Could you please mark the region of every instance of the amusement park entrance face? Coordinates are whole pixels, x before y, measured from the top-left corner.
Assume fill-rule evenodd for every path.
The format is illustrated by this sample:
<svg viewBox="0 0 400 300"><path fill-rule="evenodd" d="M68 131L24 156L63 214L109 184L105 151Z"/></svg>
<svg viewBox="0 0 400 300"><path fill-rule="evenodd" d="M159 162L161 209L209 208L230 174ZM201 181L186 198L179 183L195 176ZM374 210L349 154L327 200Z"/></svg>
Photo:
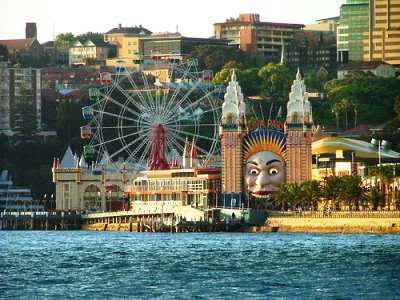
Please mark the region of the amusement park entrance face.
<svg viewBox="0 0 400 300"><path fill-rule="evenodd" d="M285 161L277 154L271 151L261 151L250 156L247 160L244 167L244 182L247 187L247 191L257 197L262 197L271 194L277 190L277 185L282 182L285 182L286 178L286 168Z"/></svg>

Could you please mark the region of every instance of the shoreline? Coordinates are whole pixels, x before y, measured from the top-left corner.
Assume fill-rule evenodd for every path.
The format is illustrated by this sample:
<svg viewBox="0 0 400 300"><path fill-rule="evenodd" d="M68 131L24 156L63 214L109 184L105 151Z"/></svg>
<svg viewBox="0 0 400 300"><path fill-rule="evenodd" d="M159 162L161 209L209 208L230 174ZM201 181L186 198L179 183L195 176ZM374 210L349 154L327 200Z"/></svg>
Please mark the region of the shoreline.
<svg viewBox="0 0 400 300"><path fill-rule="evenodd" d="M267 221L268 226L261 226L259 231L263 232L265 228L262 227L279 227L277 232L318 233L333 233L342 234L365 233L388 234L400 234L400 218L334 218L330 217L322 218L309 218L305 217L293 218L289 218L269 217Z"/></svg>
<svg viewBox="0 0 400 300"><path fill-rule="evenodd" d="M333 234L362 234L366 233L383 234L400 234L400 218L332 218L328 217L319 219L315 218L293 218L269 217L264 225L258 226L250 226L239 232L282 233L310 233ZM129 223L95 223L82 226L82 230L103 231L132 231L137 232L137 227L135 223L131 228Z"/></svg>

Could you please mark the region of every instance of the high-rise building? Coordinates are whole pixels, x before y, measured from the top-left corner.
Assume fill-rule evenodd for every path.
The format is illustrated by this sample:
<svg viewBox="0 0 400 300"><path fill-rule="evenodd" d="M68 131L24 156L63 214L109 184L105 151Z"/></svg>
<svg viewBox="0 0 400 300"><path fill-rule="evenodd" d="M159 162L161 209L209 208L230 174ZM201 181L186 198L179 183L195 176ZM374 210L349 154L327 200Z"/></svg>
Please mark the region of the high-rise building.
<svg viewBox="0 0 400 300"><path fill-rule="evenodd" d="M340 9L340 24L337 30L337 58L338 62L345 63L349 61L356 61L363 60L363 46L364 32L368 31L369 27L369 0L347 0L346 4L342 5Z"/></svg>
<svg viewBox="0 0 400 300"><path fill-rule="evenodd" d="M370 0L369 25L369 30L364 33L364 55L363 57L365 61L384 61L394 66L398 73L400 69L400 0Z"/></svg>
<svg viewBox="0 0 400 300"><path fill-rule="evenodd" d="M18 102L26 96L20 93L21 88L25 89L29 94L27 105L31 105L36 111L36 126L39 131L41 127L41 70L33 68L12 68L11 62L0 62L0 131L6 131L14 129L16 125L16 119L20 113L17 108L18 106Z"/></svg>
<svg viewBox="0 0 400 300"><path fill-rule="evenodd" d="M340 11L340 26L338 27L337 40L338 47L337 54L337 58L339 62L344 63L351 61L383 61L390 64L395 67L396 71L400 72L400 0L347 0L346 4L342 5Z"/></svg>
<svg viewBox="0 0 400 300"><path fill-rule="evenodd" d="M288 45L294 40L296 33L301 33L305 24L271 23L273 22L260 22L260 14L240 14L238 20L230 20L226 22L214 24L214 33L215 39L222 39L231 40L230 46L235 46L246 52L251 56L261 55L267 58L275 58L279 61L283 45Z"/></svg>

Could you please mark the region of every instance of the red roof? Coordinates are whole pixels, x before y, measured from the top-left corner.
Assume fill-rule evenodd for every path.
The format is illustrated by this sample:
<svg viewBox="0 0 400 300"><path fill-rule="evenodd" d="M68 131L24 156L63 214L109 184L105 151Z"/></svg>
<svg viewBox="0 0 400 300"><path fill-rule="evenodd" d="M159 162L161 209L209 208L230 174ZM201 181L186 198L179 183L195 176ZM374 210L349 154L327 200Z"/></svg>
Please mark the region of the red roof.
<svg viewBox="0 0 400 300"><path fill-rule="evenodd" d="M60 93L54 90L50 89L42 89L42 97L53 98L59 99L63 97L64 96Z"/></svg>
<svg viewBox="0 0 400 300"><path fill-rule="evenodd" d="M338 68L338 70L367 70L376 69L381 65L390 65L382 61L357 61L355 62L350 62L345 64Z"/></svg>
<svg viewBox="0 0 400 300"><path fill-rule="evenodd" d="M64 68L51 66L52 67L46 67L42 69L42 74L55 74L64 73L65 71L65 69Z"/></svg>
<svg viewBox="0 0 400 300"><path fill-rule="evenodd" d="M87 96L88 98L89 92L86 90L75 90L73 91L72 91L65 95L65 97L73 99L76 99L81 98Z"/></svg>
<svg viewBox="0 0 400 300"><path fill-rule="evenodd" d="M371 134L371 129L375 128L374 127L373 125L365 124L360 124L362 125L358 125L358 126L348 130L344 131L342 135L346 136L350 135L355 136L362 136Z"/></svg>

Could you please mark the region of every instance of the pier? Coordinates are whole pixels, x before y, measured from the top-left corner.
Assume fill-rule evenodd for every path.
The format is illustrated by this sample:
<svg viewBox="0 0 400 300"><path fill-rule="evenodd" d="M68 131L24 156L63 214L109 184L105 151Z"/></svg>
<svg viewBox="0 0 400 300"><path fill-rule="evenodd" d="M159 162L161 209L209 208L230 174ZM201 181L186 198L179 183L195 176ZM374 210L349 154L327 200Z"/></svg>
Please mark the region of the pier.
<svg viewBox="0 0 400 300"><path fill-rule="evenodd" d="M0 230L77 230L82 228L82 219L80 214L76 212L52 211L43 211L39 212L4 212L0 213Z"/></svg>
<svg viewBox="0 0 400 300"><path fill-rule="evenodd" d="M165 205L147 205L134 210L127 211L107 212L66 211L14 212L4 212L0 213L0 230L84 230L107 231L151 232L207 232L230 231L242 231L246 224L237 219L227 218L220 220L219 215L212 213L209 214L208 218L202 217L207 215L202 209L190 206L182 207L176 207Z"/></svg>

